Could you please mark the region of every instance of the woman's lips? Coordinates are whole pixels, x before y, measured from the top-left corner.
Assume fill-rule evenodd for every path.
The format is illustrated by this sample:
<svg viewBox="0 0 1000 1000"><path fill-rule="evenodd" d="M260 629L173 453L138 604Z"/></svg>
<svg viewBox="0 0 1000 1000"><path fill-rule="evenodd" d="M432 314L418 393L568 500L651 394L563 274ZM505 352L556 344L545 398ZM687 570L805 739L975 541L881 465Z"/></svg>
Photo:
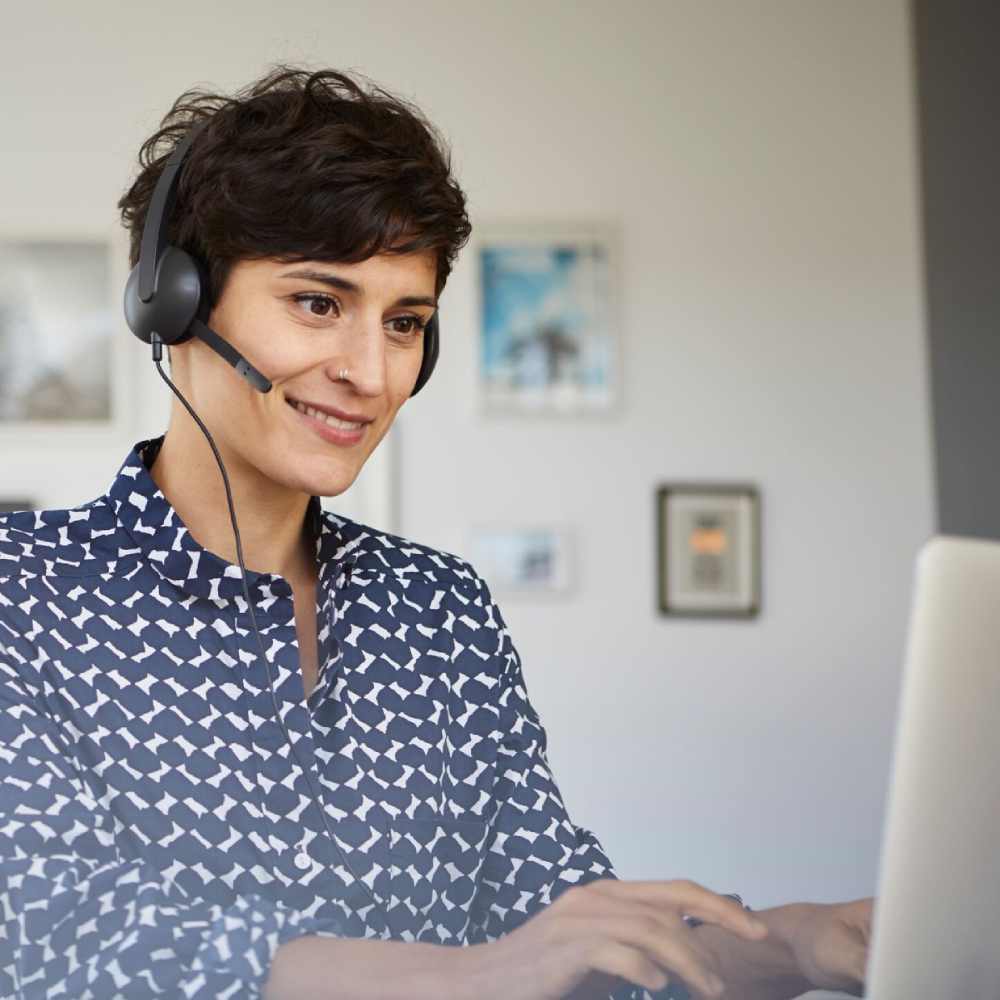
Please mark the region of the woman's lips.
<svg viewBox="0 0 1000 1000"><path fill-rule="evenodd" d="M330 443L345 446L353 445L359 442L364 436L367 424L354 429L333 426L320 417L316 417L302 411L290 400L286 400L296 417L322 438Z"/></svg>

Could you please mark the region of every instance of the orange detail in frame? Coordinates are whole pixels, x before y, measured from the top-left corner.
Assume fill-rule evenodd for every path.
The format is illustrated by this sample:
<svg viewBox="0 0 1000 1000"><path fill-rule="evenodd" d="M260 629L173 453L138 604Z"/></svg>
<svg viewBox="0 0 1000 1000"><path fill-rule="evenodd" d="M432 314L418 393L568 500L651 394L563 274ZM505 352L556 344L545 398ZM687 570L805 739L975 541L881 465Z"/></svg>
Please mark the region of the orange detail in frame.
<svg viewBox="0 0 1000 1000"><path fill-rule="evenodd" d="M699 554L706 554L719 555L727 549L728 541L725 530L721 528L696 528L689 537L689 544L692 551Z"/></svg>

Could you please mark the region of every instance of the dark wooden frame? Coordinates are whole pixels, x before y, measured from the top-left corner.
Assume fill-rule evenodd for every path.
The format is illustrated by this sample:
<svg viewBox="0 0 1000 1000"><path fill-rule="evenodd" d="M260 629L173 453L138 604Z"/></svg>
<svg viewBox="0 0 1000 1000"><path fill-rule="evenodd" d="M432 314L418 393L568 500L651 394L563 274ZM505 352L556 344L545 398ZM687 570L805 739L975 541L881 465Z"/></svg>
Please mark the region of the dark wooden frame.
<svg viewBox="0 0 1000 1000"><path fill-rule="evenodd" d="M4 513L37 509L32 500L18 500L0 499L0 513Z"/></svg>
<svg viewBox="0 0 1000 1000"><path fill-rule="evenodd" d="M664 616L711 619L750 619L759 616L762 604L762 537L761 498L758 488L751 484L702 482L667 483L657 488L655 508L657 551L656 558L658 602L659 613ZM678 609L668 604L668 572L665 554L666 535L664 521L669 497L673 494L711 494L730 497L740 496L749 498L752 502L751 529L752 534L751 547L751 603L746 609Z"/></svg>

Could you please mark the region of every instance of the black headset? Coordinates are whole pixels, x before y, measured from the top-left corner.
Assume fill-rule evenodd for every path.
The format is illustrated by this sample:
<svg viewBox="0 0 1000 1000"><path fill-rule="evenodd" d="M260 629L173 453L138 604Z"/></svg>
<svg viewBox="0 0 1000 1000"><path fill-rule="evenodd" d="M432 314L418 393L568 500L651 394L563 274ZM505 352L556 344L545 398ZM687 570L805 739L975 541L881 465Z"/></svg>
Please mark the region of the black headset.
<svg viewBox="0 0 1000 1000"><path fill-rule="evenodd" d="M182 249L167 243L167 222L174 204L182 166L194 139L205 123L198 123L179 141L169 156L157 181L144 222L138 263L132 268L125 287L124 308L127 325L139 339L148 344L153 343L154 334L163 345L182 343L196 336L222 357L255 388L264 393L271 391L271 382L228 342L206 324L210 310L208 270L203 261ZM439 350L438 310L434 311L424 330L422 365L410 396L415 396L430 378L437 361Z"/></svg>
<svg viewBox="0 0 1000 1000"><path fill-rule="evenodd" d="M202 123L191 129L172 151L158 179L144 220L139 260L130 273L124 292L125 317L131 330L141 341L152 345L152 358L159 374L198 425L209 442L223 478L247 607L266 670L276 719L307 782L327 834L346 870L352 875L376 910L382 913L388 932L394 930L387 907L380 905L369 885L357 874L335 838L308 765L302 761L277 704L271 666L257 622L247 582L247 574L228 475L211 433L161 367L162 347L197 336L222 357L255 388L264 394L272 388L271 382L251 365L235 348L205 324L209 314L207 268L200 260L178 247L166 244L166 222L175 199L180 168ZM415 395L431 376L438 354L437 310L425 328L422 367L411 395Z"/></svg>

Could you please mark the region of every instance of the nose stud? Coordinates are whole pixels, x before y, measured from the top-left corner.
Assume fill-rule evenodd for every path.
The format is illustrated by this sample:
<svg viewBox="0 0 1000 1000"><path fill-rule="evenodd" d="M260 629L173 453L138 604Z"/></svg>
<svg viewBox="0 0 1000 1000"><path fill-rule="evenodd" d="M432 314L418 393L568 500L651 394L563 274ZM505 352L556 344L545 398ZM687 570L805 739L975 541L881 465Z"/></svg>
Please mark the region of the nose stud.
<svg viewBox="0 0 1000 1000"><path fill-rule="evenodd" d="M348 373L349 369L345 368L342 368L339 373L339 380L346 381L348 377Z"/></svg>

